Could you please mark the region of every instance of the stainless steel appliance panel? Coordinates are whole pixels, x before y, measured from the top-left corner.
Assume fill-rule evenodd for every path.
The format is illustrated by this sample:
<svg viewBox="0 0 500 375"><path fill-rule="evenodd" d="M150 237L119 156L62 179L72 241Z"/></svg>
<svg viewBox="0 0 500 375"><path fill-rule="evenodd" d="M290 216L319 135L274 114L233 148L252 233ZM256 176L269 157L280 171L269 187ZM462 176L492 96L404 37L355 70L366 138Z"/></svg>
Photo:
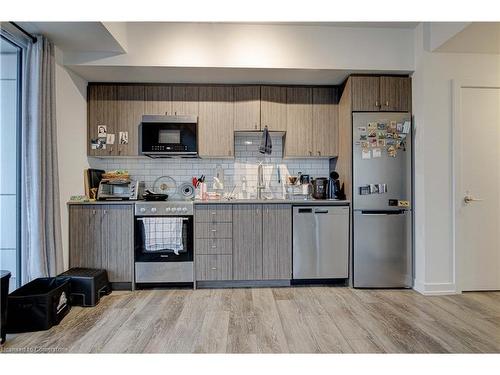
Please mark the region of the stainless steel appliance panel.
<svg viewBox="0 0 500 375"><path fill-rule="evenodd" d="M193 262L135 262L135 283L147 283L190 282L194 282Z"/></svg>
<svg viewBox="0 0 500 375"><path fill-rule="evenodd" d="M294 206L293 211L293 279L335 278L348 278L349 223L349 207L315 206Z"/></svg>
<svg viewBox="0 0 500 375"><path fill-rule="evenodd" d="M396 287L412 287L412 282L411 278L412 272L411 236L411 211L401 209L400 213L394 212L372 211L354 211L354 219L353 282L355 287L385 288Z"/></svg>
<svg viewBox="0 0 500 375"><path fill-rule="evenodd" d="M406 151L398 150L396 157L387 156L387 146L383 147L379 147L382 153L381 157L366 159L362 159L362 146L360 143L360 127L366 128L369 122L388 121L395 121L400 123L406 120L411 120L410 115L406 113L353 113L353 209L377 209L384 210L394 208L389 206L389 199L402 200L411 200L411 131L406 137ZM382 194L378 194L360 195L359 187L372 184L386 184L387 192ZM370 147L372 153L374 148Z"/></svg>

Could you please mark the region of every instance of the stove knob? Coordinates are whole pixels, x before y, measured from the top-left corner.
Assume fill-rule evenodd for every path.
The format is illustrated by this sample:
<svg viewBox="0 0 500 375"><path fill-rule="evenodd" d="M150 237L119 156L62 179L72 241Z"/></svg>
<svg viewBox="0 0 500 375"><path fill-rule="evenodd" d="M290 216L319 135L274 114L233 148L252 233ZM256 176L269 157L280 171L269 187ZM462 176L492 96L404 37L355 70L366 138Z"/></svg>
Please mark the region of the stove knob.
<svg viewBox="0 0 500 375"><path fill-rule="evenodd" d="M166 212L170 212L171 210L171 208L170 207L166 207Z"/></svg>
<svg viewBox="0 0 500 375"><path fill-rule="evenodd" d="M158 212L157 211L157 210L154 206L152 209L151 207L151 212L154 213Z"/></svg>
<svg viewBox="0 0 500 375"><path fill-rule="evenodd" d="M176 212L181 212L182 209L179 207L178 206L176 210L178 211Z"/></svg>
<svg viewBox="0 0 500 375"><path fill-rule="evenodd" d="M185 207L183 207L182 210L183 212L187 212L187 208Z"/></svg>
<svg viewBox="0 0 500 375"><path fill-rule="evenodd" d="M144 212L147 210L144 208L140 208L140 212Z"/></svg>

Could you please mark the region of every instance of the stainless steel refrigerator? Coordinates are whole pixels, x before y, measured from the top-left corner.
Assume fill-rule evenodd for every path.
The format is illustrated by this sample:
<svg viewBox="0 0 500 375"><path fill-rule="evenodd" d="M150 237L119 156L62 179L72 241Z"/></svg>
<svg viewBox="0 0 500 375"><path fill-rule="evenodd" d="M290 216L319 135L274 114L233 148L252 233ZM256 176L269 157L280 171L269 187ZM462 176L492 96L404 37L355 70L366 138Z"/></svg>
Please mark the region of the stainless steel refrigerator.
<svg viewBox="0 0 500 375"><path fill-rule="evenodd" d="M412 286L412 201L412 151L412 130L410 113L379 113L353 113L353 193L352 197L353 211L353 286L364 288L403 288Z"/></svg>

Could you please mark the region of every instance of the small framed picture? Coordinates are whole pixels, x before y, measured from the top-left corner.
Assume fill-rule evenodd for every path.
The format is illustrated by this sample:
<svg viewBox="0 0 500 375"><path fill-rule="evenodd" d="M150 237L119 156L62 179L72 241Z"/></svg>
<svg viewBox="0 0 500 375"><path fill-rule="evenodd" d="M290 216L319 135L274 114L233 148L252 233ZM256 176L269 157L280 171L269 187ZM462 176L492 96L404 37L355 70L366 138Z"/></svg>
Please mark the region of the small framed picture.
<svg viewBox="0 0 500 375"><path fill-rule="evenodd" d="M119 132L119 144L128 144L128 132L124 131L126 132Z"/></svg>
<svg viewBox="0 0 500 375"><path fill-rule="evenodd" d="M97 137L100 138L106 138L107 132L107 126L105 125L98 125L97 128Z"/></svg>

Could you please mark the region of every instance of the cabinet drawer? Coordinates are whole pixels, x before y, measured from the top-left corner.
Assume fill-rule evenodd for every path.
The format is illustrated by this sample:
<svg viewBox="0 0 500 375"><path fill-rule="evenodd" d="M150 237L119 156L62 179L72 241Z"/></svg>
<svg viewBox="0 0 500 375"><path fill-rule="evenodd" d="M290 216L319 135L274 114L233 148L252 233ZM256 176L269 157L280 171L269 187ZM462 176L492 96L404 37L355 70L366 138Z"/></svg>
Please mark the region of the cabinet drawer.
<svg viewBox="0 0 500 375"><path fill-rule="evenodd" d="M196 255L196 280L202 281L217 280L232 280L232 255Z"/></svg>
<svg viewBox="0 0 500 375"><path fill-rule="evenodd" d="M232 222L232 204L208 204L206 205L195 205L195 222L199 223L216 222Z"/></svg>
<svg viewBox="0 0 500 375"><path fill-rule="evenodd" d="M232 223L196 223L195 230L195 237L203 239L203 238L207 239L222 238L232 238Z"/></svg>
<svg viewBox="0 0 500 375"><path fill-rule="evenodd" d="M203 255L227 254L232 255L232 239L219 239L215 238L213 239L199 239L196 241L195 254Z"/></svg>

